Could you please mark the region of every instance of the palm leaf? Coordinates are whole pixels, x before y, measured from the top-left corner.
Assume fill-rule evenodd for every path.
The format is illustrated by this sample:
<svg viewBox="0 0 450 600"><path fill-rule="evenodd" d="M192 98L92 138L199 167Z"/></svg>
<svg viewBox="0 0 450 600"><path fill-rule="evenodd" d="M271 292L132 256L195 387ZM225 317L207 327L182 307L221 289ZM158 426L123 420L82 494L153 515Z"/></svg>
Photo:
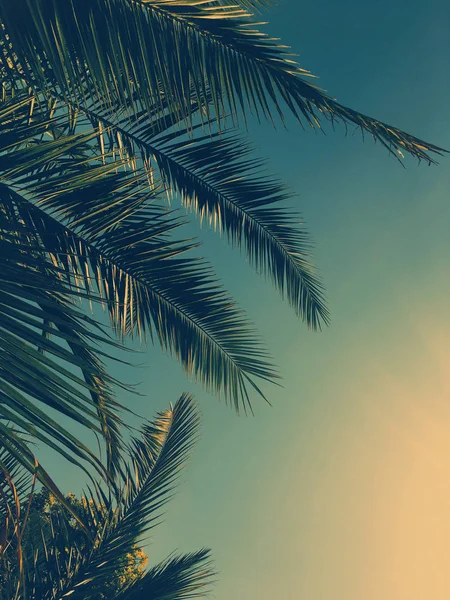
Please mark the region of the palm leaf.
<svg viewBox="0 0 450 600"><path fill-rule="evenodd" d="M209 550L203 549L197 552L183 555L175 555L152 567L141 580L122 593L117 596L117 600L144 600L150 598L154 600L184 600L205 597L208 593L211 580L214 574L210 567Z"/></svg>
<svg viewBox="0 0 450 600"><path fill-rule="evenodd" d="M273 5L278 4L278 0L238 0L233 4L237 4L244 9L249 11L266 9ZM219 0L219 4L226 6L230 6L231 2L228 2L228 0Z"/></svg>
<svg viewBox="0 0 450 600"><path fill-rule="evenodd" d="M283 184L274 178L261 175L262 162L249 158L251 149L242 137L230 135L207 136L191 139L184 137L182 131L154 138L143 147L155 158L163 179L167 182L169 190L178 191L185 207L194 211L214 228L225 233L232 244L244 247L248 258L258 272L266 274L271 278L283 297L287 297L296 312L314 329L319 328L321 320L328 323L328 314L323 297L322 287L315 274L310 262L310 243L306 231L299 226L301 220L299 214L283 207L283 203L292 196Z"/></svg>
<svg viewBox="0 0 450 600"><path fill-rule="evenodd" d="M67 511L68 516L76 522L88 540L92 539L91 534L85 524L47 472L38 462L30 448L29 437L11 427L11 421L6 426L1 422L4 418L2 414L0 418L0 430L1 434L0 443L0 489L1 493L0 516L3 522L2 540L0 544L0 554L5 551L5 547L9 545L11 538L17 538L18 529L9 530L8 523L11 513L11 508L14 504L16 514L13 519L16 527L24 528L25 524L23 518L24 514L26 519L27 512L21 514L21 507L28 505L34 491L35 482L39 481L47 491L53 495Z"/></svg>
<svg viewBox="0 0 450 600"><path fill-rule="evenodd" d="M262 12L279 3L279 0L238 0L231 2L228 0L217 0L215 4L230 8L230 4L236 5L242 8L245 12L246 16L251 17L253 13L258 12Z"/></svg>
<svg viewBox="0 0 450 600"><path fill-rule="evenodd" d="M129 464L125 463L121 472L121 484L117 482L117 487L122 487L116 507L109 496L98 489L92 496L93 501L88 504L92 513L92 523L96 525L95 530L97 534L90 552L85 552L60 589L61 596L70 595L75 599L89 597L89 585L101 586L108 579L141 536L156 524L161 515L161 509L173 493L175 483L195 442L198 430L199 418L190 395L184 394L172 408L159 414L154 422L143 426L141 439L132 440L129 450ZM200 553L190 564L185 564L183 569L179 569L178 586L182 584L182 570L185 570L186 577L198 578L200 574L196 572L196 564L206 558L206 553ZM168 583L167 578L171 569L166 569L166 586ZM154 579L157 583L158 577L155 571ZM104 509L98 509L102 502Z"/></svg>
<svg viewBox="0 0 450 600"><path fill-rule="evenodd" d="M223 393L238 408L248 403L247 384L259 390L254 378L273 379L277 375L267 360L266 354L242 313L222 288L217 284L209 267L201 260L181 256L196 245L190 240L173 241L167 235L183 223L158 203L153 190L148 188L147 173L127 172L113 173L124 161L91 166L82 151L82 156L67 157L67 148L77 152L94 134L82 134L75 136L61 136L55 140L35 142L31 147L27 138L18 148L5 154L4 171L0 176L5 182L3 200L17 228L22 221L33 235L34 243L44 251L68 277L68 284L92 293L96 290L108 306L113 323L120 333L155 334L164 349L170 351L179 359L187 373L203 383L208 389ZM39 157L39 171L34 169L36 155ZM9 133L4 124L5 136Z"/></svg>
<svg viewBox="0 0 450 600"><path fill-rule="evenodd" d="M23 597L55 600L69 596L75 599L92 600L102 598L129 600L151 597L155 600L179 600L202 597L206 594L213 574L211 567L209 550L203 549L198 552L181 555L172 555L140 577L114 587L109 585L128 562L128 554L132 552L142 535L154 526L161 516L162 507L173 494L175 485L198 434L199 416L191 397L185 393L170 409L159 413L154 421L143 426L141 439L132 439L128 448L129 455L116 474L115 488L97 483L88 497L83 498L78 512L90 537L85 537L82 531L73 524L71 515L55 503L26 526L35 528L22 544L24 558L20 573L19 591ZM17 585L19 565L15 562L5 574L10 583ZM72 509L80 504L68 502ZM23 519L18 520L23 532ZM11 462L7 453L5 458Z"/></svg>
<svg viewBox="0 0 450 600"><path fill-rule="evenodd" d="M27 244L6 240L4 231L0 243L1 286L0 303L0 380L1 416L20 429L49 446L77 465L81 465L80 461L86 461L103 474L104 470L98 458L75 436L55 421L40 404L54 409L101 436L104 424L109 423L109 452L114 455L119 448L117 405L112 399L109 388L114 381L107 376L100 362L96 359L90 331L85 326L85 318L69 299L73 296L62 283L54 266L40 257L34 257ZM50 339L41 334L44 320L58 323L59 331ZM10 426L0 425L4 438L1 443L14 443L16 438ZM77 345L82 344L87 355L83 361L80 354L67 350L61 342ZM84 379L75 373L78 368L88 376ZM96 387L90 385L88 377L96 380ZM92 395L101 397L101 401L93 402ZM97 337L107 343L107 338ZM26 462L32 470L36 467Z"/></svg>
<svg viewBox="0 0 450 600"><path fill-rule="evenodd" d="M16 493L20 503L24 504L29 495L32 488L32 479L28 470L24 468L23 462L18 460L14 455L7 451L5 447L0 444L0 527L4 527L9 517L9 507L14 503L14 492ZM2 531L0 546L0 553L5 547L7 539L7 532ZM10 482L14 482L15 492L11 489ZM25 447L27 440L23 439L22 441Z"/></svg>
<svg viewBox="0 0 450 600"><path fill-rule="evenodd" d="M230 243L244 248L250 262L257 270L269 276L278 288L282 296L286 296L298 314L314 329L320 328L320 321L328 323L328 314L323 297L323 290L310 262L310 244L306 231L299 226L301 220L299 215L281 206L283 202L292 197L281 182L260 172L263 162L249 158L252 150L245 138L229 133L195 137L189 131L184 128L172 128L172 132L160 135L160 123L148 122L145 113L136 117L126 116L113 126L110 117L96 107L85 112L93 123L99 120L107 127L114 128L116 135L110 139L109 151L117 151L119 142L126 140L128 155L137 157L157 167L170 195L181 198L182 203L221 233L225 231ZM176 125L176 115L165 114L164 121L166 129Z"/></svg>
<svg viewBox="0 0 450 600"><path fill-rule="evenodd" d="M194 101L206 108L212 96L212 112L219 123L230 110L235 118L251 110L272 120L275 112L283 119L286 110L313 127L319 127L323 118L357 126L370 134L398 158L406 153L433 163L432 153L442 154L442 149L340 104L307 79L311 74L296 64L285 46L255 28L244 10L234 5L226 6L200 0L148 0L144 1L100 0L61 2L54 0L19 0L1 3L0 21L3 25L4 72L20 71L29 85L37 85L41 91L52 89L78 105L86 106L94 99L112 107L116 103L133 106L135 110L153 110L156 105L164 112L163 102L188 122L192 119L191 106Z"/></svg>
<svg viewBox="0 0 450 600"><path fill-rule="evenodd" d="M65 273L44 249L26 214L22 212L16 198L22 198L8 183L9 178L20 180L22 187L32 171L36 181L51 177L50 168L60 155L75 150L83 136L38 143L39 139L57 126L58 120L49 121L43 112L36 110L31 124L33 98L25 94L3 102L0 108L0 260L1 264L0 323L0 393L2 400L1 414L11 425L0 424L4 438L2 442L32 473L36 469L35 458L23 446L10 426L15 426L47 444L77 464L86 461L104 475L104 468L98 458L70 432L55 421L44 408L50 407L105 438L109 465L112 470L117 463L120 447L119 426L121 421L115 412L119 406L113 399L111 388L117 383L107 375L99 357L103 354L95 347L99 342L111 344L110 340L99 331L95 332L96 322L83 315L73 303L74 298L86 297L86 292L64 280Z"/></svg>

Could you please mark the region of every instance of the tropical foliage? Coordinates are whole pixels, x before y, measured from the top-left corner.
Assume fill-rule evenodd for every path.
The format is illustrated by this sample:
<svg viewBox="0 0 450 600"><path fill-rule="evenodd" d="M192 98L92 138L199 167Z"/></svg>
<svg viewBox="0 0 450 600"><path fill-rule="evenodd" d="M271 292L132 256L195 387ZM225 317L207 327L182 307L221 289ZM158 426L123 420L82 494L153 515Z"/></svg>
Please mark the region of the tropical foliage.
<svg viewBox="0 0 450 600"><path fill-rule="evenodd" d="M47 546L51 537L51 527L63 525L68 544L76 546L80 553L89 552L89 544L83 529L67 510L47 489L43 488L38 492L33 492L30 503L24 528L22 519L23 535L21 541L24 555L28 557L35 553L42 554L44 550L44 539ZM133 584L144 575L148 559L142 548L135 544L131 551L125 555L123 563L110 575L109 579L95 590L98 600L105 600L112 595L113 591ZM9 546L2 556L2 564L0 568L0 592L10 597L14 596L12 589L16 589L19 571L18 550L18 541L10 532ZM82 522L88 522L90 511L89 502L92 506L94 501L83 496L79 499L71 492L66 498L67 502L79 516ZM39 577L43 580L49 580L53 577L49 569L51 563L41 563ZM96 506L97 512L106 512L106 507L100 504ZM69 545L64 546L64 552L69 552ZM62 530L58 528L58 537L62 536ZM11 585L11 580L16 580L15 585Z"/></svg>
<svg viewBox="0 0 450 600"><path fill-rule="evenodd" d="M146 558L138 544L144 534L156 525L161 515L161 509L173 492L174 484L196 437L198 428L198 415L191 398L185 395L171 409L159 414L156 421L143 425L140 438L133 439L128 448L128 460L122 462L115 480L115 490L97 483L87 496L78 500L72 495L66 499L79 516L84 528L80 527L69 512L45 491L36 494L32 477L5 452L1 452L2 463L10 467L0 472L0 517L1 521L0 554L0 597L10 600L48 600L68 597L85 600L137 600L148 598L155 600L178 600L201 597L207 592L213 574L209 559L209 551L204 549L190 554L176 554L145 571Z"/></svg>
<svg viewBox="0 0 450 600"><path fill-rule="evenodd" d="M249 144L232 128L253 116L277 122L290 112L301 124L319 128L325 120L361 128L399 159L405 153L432 163L439 148L340 104L311 82L310 74L294 62L288 48L260 31L248 11L266 6L264 1L242 0L238 4L210 0L4 0L0 6L0 74L2 85L0 114L0 428L2 448L64 500L19 434L25 433L55 449L73 462L108 479L115 478L121 462L120 407L113 394L117 384L104 366L105 355L115 344L75 299L105 305L118 336L148 336L179 359L186 373L242 410L250 409L249 389L262 395L261 381L276 381L278 373L244 313L218 282L210 266L195 253L198 242L182 235L185 219L168 207L167 200L173 198L241 249L252 266L269 278L306 324L316 330L329 319L321 284L310 262L310 241L297 213L285 206L291 194L277 178L265 175L262 162L253 157ZM58 413L87 428L105 441L107 462L102 461L59 420Z"/></svg>

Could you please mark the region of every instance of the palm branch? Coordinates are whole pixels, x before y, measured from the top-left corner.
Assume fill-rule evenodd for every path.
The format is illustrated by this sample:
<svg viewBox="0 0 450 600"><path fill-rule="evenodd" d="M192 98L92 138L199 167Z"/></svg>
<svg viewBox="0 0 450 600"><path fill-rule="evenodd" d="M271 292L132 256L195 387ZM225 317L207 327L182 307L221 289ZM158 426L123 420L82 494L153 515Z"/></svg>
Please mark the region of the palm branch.
<svg viewBox="0 0 450 600"><path fill-rule="evenodd" d="M252 112L273 120L276 113L283 119L286 110L313 127L326 119L353 124L370 133L398 157L404 151L430 162L441 149L341 105L305 79L309 74L292 61L286 48L253 28L245 9L263 7L263 2L242 1L241 6L198 0L97 0L61 2L54 0L20 0L0 5L0 66L3 93L0 124L2 239L11 275L20 279L10 296L23 302L3 310L4 329L19 350L2 386L22 425L33 426L29 418L39 419L41 441L57 432L71 458L93 460L86 448L38 414L35 404L23 414L27 385L36 401L49 402L70 416L71 401L88 402L77 418L107 439L109 467L116 468L119 443L117 418L109 380L93 345L104 337L92 332L93 322L83 319L72 303L74 297L98 300L106 304L114 327L121 335L147 332L178 357L188 373L241 408L248 403L248 386L258 387L257 378L273 380L276 375L256 335L230 297L217 284L209 267L202 261L184 256L197 245L193 240L173 240L172 235L183 223L178 215L163 208L158 199L163 185L179 195L185 207L196 211L244 251L255 267L270 277L281 292L311 327L318 327L328 319L320 284L309 263L309 242L295 215L282 206L288 195L278 180L259 174L260 164L249 157L247 146L233 134L219 135L228 112L235 122ZM33 381L33 372L44 373L52 369L53 377L44 389ZM209 135L191 137L199 124L208 128ZM36 283L29 288L22 282L32 274ZM81 368L82 376L71 380L73 368ZM65 372L56 358L69 361ZM34 314L25 315L28 304L33 305Z"/></svg>
<svg viewBox="0 0 450 600"><path fill-rule="evenodd" d="M272 6L278 3L278 0L238 0L232 4L237 4L248 12L255 11L259 12ZM217 4L228 6L231 4L228 0L218 0Z"/></svg>
<svg viewBox="0 0 450 600"><path fill-rule="evenodd" d="M136 116L126 112L119 117L112 118L111 112L95 105L83 110L93 127L100 125L102 129L114 132L105 139L104 146L111 152L127 156L129 160L134 160L151 166L151 173L165 183L169 199L180 199L184 207L195 212L200 219L221 233L225 232L230 243L241 248L257 271L271 278L282 296L286 296L298 315L313 329L320 328L321 322L328 323L328 313L323 296L323 288L311 264L311 245L306 231L300 227L302 219L295 211L286 209L285 202L292 196L283 184L274 177L267 176L263 170L264 162L251 158L251 146L245 138L231 132L191 136L200 126L190 129L181 125L176 115L167 110L163 117L149 119L146 110Z"/></svg>
<svg viewBox="0 0 450 600"><path fill-rule="evenodd" d="M184 394L172 408L159 414L154 422L143 426L141 437L132 440L129 447L129 460L122 470L120 479L117 483L119 490L119 501L117 505L98 490L92 494L93 502L89 504L92 510L92 523L99 522L102 526L98 528L98 534L90 553L85 554L73 577L68 580L64 588L65 593L71 592L72 598L85 598L81 582L95 581L96 585L100 585L107 580L134 543L159 522L162 508L173 493L175 483L195 442L199 425L199 417L190 395ZM106 507L103 511L98 511L95 507L101 503Z"/></svg>
<svg viewBox="0 0 450 600"><path fill-rule="evenodd" d="M329 315L323 296L323 288L311 265L311 244L308 233L300 226L302 219L296 211L286 208L285 203L293 196L285 186L274 177L266 176L262 170L263 162L252 158L252 148L242 136L229 133L202 136L191 139L182 131L175 131L168 134L157 136L147 143L141 142L143 149L154 157L162 178L168 185L168 189L177 192L186 208L197 213L200 219L227 236L232 244L243 248L250 262L258 272L270 277L282 296L286 297L298 315L313 329L320 328L321 321L327 324Z"/></svg>
<svg viewBox="0 0 450 600"><path fill-rule="evenodd" d="M22 545L24 568L17 599L38 598L49 600L69 596L75 599L92 600L100 598L127 600L151 597L157 600L180 600L203 597L211 582L212 573L208 550L172 556L151 568L136 580L129 581L116 588L108 585L137 543L160 520L162 507L173 494L174 486L195 441L198 431L199 417L192 399L184 394L170 409L159 414L154 422L143 425L141 438L132 439L128 447L129 455L116 474L115 488L98 483L83 501L79 515L90 534L88 539L80 529L72 524L70 515L56 504L31 525L40 526L40 533L33 532L32 542L25 540ZM11 572L7 574L10 582L17 582L17 562L9 561Z"/></svg>
<svg viewBox="0 0 450 600"><path fill-rule="evenodd" d="M47 472L39 465L29 447L31 439L18 431L11 442L11 438L0 446L0 597L10 600L23 597L19 593L19 587L23 591L27 589L27 569L30 557L26 555L25 545L30 537L41 539L41 531L38 524L32 517L33 501L36 489L36 483L40 482L49 493L58 500L66 516L74 522L83 536L92 542L91 533L66 497L61 492L53 482ZM31 459L35 462L33 474L26 462Z"/></svg>
<svg viewBox="0 0 450 600"><path fill-rule="evenodd" d="M148 158L149 152L154 156L163 176L168 180L175 190L184 193L185 203L211 215L214 222L221 228L223 215L227 222L227 232L231 241L240 242L244 230L244 244L251 261L262 271L269 274L282 293L286 292L289 299L296 309L312 327L320 326L320 319L327 321L327 314L321 296L321 287L306 260L305 238L301 231L290 226L297 218L273 207L275 198L261 192L255 197L255 189L262 190L267 182L261 178L252 185L234 185L231 191L232 203L228 201L219 184L231 181L236 182L243 173L236 164L218 177L217 162L225 162L233 152L239 156L238 142L231 148L229 140L222 144L215 144L217 161L205 162L205 157L213 142L200 148L205 140L194 140L200 151L190 148L183 154L177 144L177 152L165 153L154 137L155 133L172 125L183 118L179 104L173 103L174 89L164 85L164 77L157 75L158 69L152 68L151 72L156 73L154 82L148 81L149 73L145 60L150 61L153 55L145 32L155 26L151 18L175 19L180 29L183 22L189 32L192 27L191 16L198 27L200 22L207 28L212 21L214 27L224 27L228 33L234 28L229 26L231 20L240 32L242 24L234 23L236 7L220 9L218 15L214 11L213 3L168 1L119 3L105 1L113 18L115 10L124 11L121 19L115 19L111 26L119 27L117 35L105 37L98 28L90 33L91 37L100 36L95 41L96 53L90 53L91 60L100 61L102 56L108 57L109 65L89 64L88 48L76 37L81 35L82 20L86 17L83 6L75 4L66 20L62 19L57 34L56 29L49 35L61 36L58 53L48 51L48 65L51 70L50 83L41 82L46 89L50 86L57 97L67 98L94 121L102 122L119 134L121 138L138 145ZM209 105L218 105L230 90L224 94L217 84L213 84L214 69L210 69L212 74L210 79L206 76L201 94L193 76L183 90L183 104L191 123L193 114L199 113L199 106L208 117ZM102 43L121 45L122 38L120 26L126 22L129 31L133 31L133 22L138 28L138 20L140 27L136 52L127 54L129 60L133 61L136 54L137 65L115 64L116 72L111 62L111 56L124 58L124 52L118 46L109 48L108 53L102 54ZM18 70L31 82L39 74L43 77L41 68L36 65L36 73L28 63L26 50L22 60L12 44L13 52L7 52L9 62L4 64L7 71L15 61ZM57 72L63 73L63 66L70 67L69 54L65 53L72 43L75 55L81 57L77 64L85 67L89 72L77 73L65 73L64 80L56 77ZM265 224L261 219L254 219L256 210L250 211L244 195L250 192L260 216L264 215ZM33 43L43 43L39 61L45 54L45 43L38 31L44 31L40 25L33 35ZM44 5L46 18L64 9L50 2ZM215 34L205 28L197 43L210 39L217 46ZM240 56L239 52L246 48L246 44L237 44L236 40L229 42L233 45L233 59ZM76 98L64 87L67 76L74 86L77 81ZM95 20L97 8L92 4L88 10L91 27ZM133 73L122 86L116 77L120 73ZM283 187L279 185L272 188L279 198L283 198ZM70 31L69 21L77 14L77 26ZM264 38L264 44L258 43L254 51L258 52L271 41ZM148 84L153 85L153 97L147 89L144 100L142 92ZM198 63L199 72L209 75L209 71L202 63ZM161 47L160 52L164 52L164 36L158 36L158 43ZM42 16L38 11L33 17L37 27ZM398 141L400 135L391 128L388 133ZM10 43L10 30L7 25L8 37L4 42L5 49ZM380 125L372 130L376 138L380 136ZM256 40L249 39L245 33L246 43L249 47ZM114 85L107 85L109 75L114 78ZM186 154L190 159L190 169L186 168ZM249 77L242 77L242 85L249 81ZM417 149L410 145L409 149L417 155ZM258 65L264 64L262 58L258 56ZM367 128L366 117L360 125ZM62 62L57 69L53 60ZM244 16L242 9L236 9L240 16ZM92 77L101 87L95 88ZM336 118L339 114L331 112L331 118ZM282 48L273 52L283 54ZM67 30L67 40L64 36L65 26ZM221 33L220 44L225 43ZM77 12L79 7L81 12L79 20ZM139 19L147 19L143 25ZM249 160L245 165L247 170L250 164ZM183 58L190 53L182 53ZM131 21L127 22L126 13ZM17 78L17 69L13 73ZM211 185L212 178L216 185ZM289 73L292 68L289 62Z"/></svg>
<svg viewBox="0 0 450 600"><path fill-rule="evenodd" d="M113 344L99 329L94 320L87 317L74 303L74 299L86 297L95 301L94 296L66 279L64 268L44 249L38 231L31 224L29 211L22 209L32 202L23 188L31 191L30 178L38 187L44 176L48 176L58 156L78 145L72 140L62 139L38 143L39 135L51 132L49 123L39 122L29 127L23 122L33 98L17 98L0 107L0 149L9 151L2 153L0 172L0 257L1 267L0 320L0 393L2 400L1 417L50 446L78 464L80 460L88 461L96 470L105 471L99 459L66 428L62 427L47 412L43 406L50 407L103 437L107 444L108 463L112 469L116 463L120 446L119 431L120 420L116 413L118 405L113 398L111 389L116 383L106 372L101 359L104 352L95 347L100 343ZM22 446L13 429L1 422L2 445L13 452ZM23 447L17 456L31 470L35 469L35 461ZM82 181L73 182L73 188L82 187Z"/></svg>
<svg viewBox="0 0 450 600"><path fill-rule="evenodd" d="M441 153L442 149L368 116L340 104L309 80L310 73L297 65L288 49L273 38L257 30L243 7L199 0L100 0L61 2L53 0L18 0L18 2L4 2L0 10L0 21L3 26L4 69L15 75L19 71L29 84L49 94L58 93L78 106L85 106L95 100L113 108L114 104L130 105L135 111L145 109L150 112L156 105L163 114L165 104L188 123L193 119L192 104L198 102L205 110L208 118L214 117L219 124L230 111L235 120L251 111L272 121L276 113L283 120L286 110L311 127L320 127L323 119L355 126L369 133L398 158L405 152L428 162L434 162L432 154Z"/></svg>
<svg viewBox="0 0 450 600"><path fill-rule="evenodd" d="M187 373L233 402L237 409L248 401L246 383L258 389L254 377L270 379L275 376L255 335L230 297L216 283L207 264L198 259L181 257L196 244L188 240L172 240L170 234L184 223L179 217L156 202L159 191L149 186L147 170L129 170L129 161L96 154L98 131L70 135L64 113L50 116L39 98L24 91L0 103L0 233L1 290L0 297L0 415L1 445L61 499L61 494L28 447L24 446L14 427L49 446L79 466L89 465L106 476L103 464L90 449L46 411L47 406L102 437L106 443L107 468L110 475L117 468L121 446L119 429L121 422L112 390L119 383L108 375L102 363L104 352L98 348L98 343L112 344L93 319L86 316L73 302L79 298L105 303L114 325L120 334L148 332L180 359Z"/></svg>
<svg viewBox="0 0 450 600"><path fill-rule="evenodd" d="M149 569L148 573L141 580L130 587L117 596L117 600L144 600L148 598L155 600L186 600L205 596L207 592L213 574L210 567L209 556L209 550L203 549L197 552L181 555L174 555Z"/></svg>
<svg viewBox="0 0 450 600"><path fill-rule="evenodd" d="M91 133L75 136L61 136L56 140L20 148L5 156L3 180L11 182L4 195L10 214L25 222L42 249L68 277L68 283L91 294L95 291L108 306L113 323L121 334L153 332L163 347L176 355L189 375L201 381L209 389L221 393L239 409L248 402L247 384L259 390L254 378L272 379L276 375L266 358L266 354L244 316L227 293L217 284L209 266L203 260L181 256L197 244L188 240L173 241L168 235L184 222L155 201L155 193L148 186L147 172L110 173L122 165L120 161L90 166L86 158L67 158L65 149L72 144L72 150L87 154L83 144ZM39 171L33 171L35 153L39 153ZM45 162L44 151L50 153L52 164ZM31 163L24 160L32 152ZM15 121L11 128L18 130ZM27 194L17 191L25 188Z"/></svg>

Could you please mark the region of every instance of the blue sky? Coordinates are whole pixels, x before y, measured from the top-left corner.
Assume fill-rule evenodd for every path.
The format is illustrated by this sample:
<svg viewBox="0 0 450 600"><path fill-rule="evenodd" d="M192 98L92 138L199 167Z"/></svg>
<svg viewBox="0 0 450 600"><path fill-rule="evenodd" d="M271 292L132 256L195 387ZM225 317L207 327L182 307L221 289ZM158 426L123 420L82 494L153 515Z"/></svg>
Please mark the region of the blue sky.
<svg viewBox="0 0 450 600"><path fill-rule="evenodd" d="M382 147L340 127L324 135L304 130L288 119L288 129L251 125L249 132L261 156L268 156L271 169L299 194L296 200L315 242L315 260L325 282L332 318L331 327L318 335L307 331L267 282L254 274L243 259L209 232L203 232L204 248L222 279L255 322L283 373L284 388L266 388L272 407L255 398L256 417L244 419L188 381L175 361L152 348L143 349L139 361L146 366L118 374L130 381L139 380L144 398L124 398L148 418L186 391L193 391L203 413L202 438L184 475L177 498L168 506L166 518L147 548L152 563L175 549L189 551L211 546L220 576L213 595L217 600L298 600L377 600L383 598L399 600L448 599L449 593L450 492L445 484L450 474L450 443L446 436L450 422L450 315L449 158L434 168L407 158L404 170ZM326 0L284 0L267 15L268 31L293 47L301 65L321 77L318 83L341 102L441 146L450 147L449 97L450 13L447 2ZM79 491L83 478L61 462L60 484L68 491Z"/></svg>

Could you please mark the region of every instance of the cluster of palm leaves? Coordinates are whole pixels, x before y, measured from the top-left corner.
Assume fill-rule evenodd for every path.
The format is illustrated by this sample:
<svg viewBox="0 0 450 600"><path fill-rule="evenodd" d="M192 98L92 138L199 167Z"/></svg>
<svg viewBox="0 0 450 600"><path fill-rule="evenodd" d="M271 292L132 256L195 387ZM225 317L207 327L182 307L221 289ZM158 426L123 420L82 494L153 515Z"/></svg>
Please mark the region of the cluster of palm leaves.
<svg viewBox="0 0 450 600"><path fill-rule="evenodd" d="M290 113L303 125L319 128L327 120L361 128L398 158L407 153L431 163L441 149L338 103L311 82L310 74L295 63L288 49L260 31L250 12L271 2L248 0L233 3L211 0L3 0L0 9L0 449L64 502L64 497L24 440L23 434L55 449L90 475L94 472L116 493L123 467L122 408L114 396L121 385L105 369L105 359L125 336L150 337L178 359L188 375L233 404L238 411L251 409L250 390L262 395L261 381L277 381L278 371L245 314L217 281L213 268L194 251L200 242L183 236L183 226L191 213L242 251L254 268L269 278L307 325L316 330L329 321L321 284L311 264L310 242L298 213L285 205L292 194L277 178L265 174L264 163L254 157L250 143L235 129L251 116L275 122ZM103 441L107 460L101 459L53 415L60 414L87 428ZM110 335L85 308L91 302L106 306L116 337Z"/></svg>
<svg viewBox="0 0 450 600"><path fill-rule="evenodd" d="M16 463L4 448L1 452L0 491L3 501L0 505L0 515L6 525L0 540L0 597L5 599L58 600L69 596L75 600L137 600L150 597L155 600L184 599L200 596L208 590L213 574L209 559L209 551L205 549L190 554L175 554L150 569L120 581L116 575L135 551L136 542L157 523L163 506L171 494L173 486L196 437L199 419L197 411L190 397L184 394L171 409L159 414L156 420L143 426L140 438L133 438L127 449L128 458L123 460L114 479L114 490L94 482L79 514L82 528L73 525L73 516L62 508L48 511L36 519L32 513L35 478Z"/></svg>

